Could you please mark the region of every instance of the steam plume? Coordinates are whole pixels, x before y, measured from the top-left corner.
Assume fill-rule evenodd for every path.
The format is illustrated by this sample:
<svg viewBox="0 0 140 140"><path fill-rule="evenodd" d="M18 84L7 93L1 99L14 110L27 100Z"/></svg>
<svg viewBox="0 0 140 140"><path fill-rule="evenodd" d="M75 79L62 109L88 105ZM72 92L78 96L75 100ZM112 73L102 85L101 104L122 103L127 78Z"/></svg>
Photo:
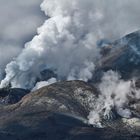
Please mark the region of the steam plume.
<svg viewBox="0 0 140 140"><path fill-rule="evenodd" d="M32 90L32 91L36 91L36 90L41 88L45 86L47 86L56 82L58 81L54 78L52 78L47 81L45 81L37 82L35 86Z"/></svg>
<svg viewBox="0 0 140 140"><path fill-rule="evenodd" d="M135 80L126 81L122 80L120 75L118 73L111 71L109 71L105 73L102 79L102 81L99 85L99 89L101 94L100 93L99 98L95 106L94 107L93 111L91 111L88 117L89 119L89 123L92 124L100 124L100 123L102 119L109 120L116 116L113 113L115 112L122 117L129 118L132 116L130 105L131 100L133 99L135 100L140 99L140 90L136 89L135 82Z"/></svg>
<svg viewBox="0 0 140 140"><path fill-rule="evenodd" d="M1 82L0 87L4 87L11 83L12 87L28 88L31 89L35 84L36 78L42 70L49 68L56 72L59 80L66 79L80 79L86 81L91 78L95 67L98 60L100 58L98 49L96 46L96 42L101 39L104 38L111 40L115 39L125 34L133 31L139 28L140 23L139 18L140 18L139 11L139 0L129 1L131 0L116 0L118 1L110 0L105 1L101 0L58 0L44 0L41 5L41 9L45 12L47 19L43 25L38 29L38 34L33 38L31 42L26 43L25 47L20 55L13 61L8 64L6 68L6 76Z"/></svg>

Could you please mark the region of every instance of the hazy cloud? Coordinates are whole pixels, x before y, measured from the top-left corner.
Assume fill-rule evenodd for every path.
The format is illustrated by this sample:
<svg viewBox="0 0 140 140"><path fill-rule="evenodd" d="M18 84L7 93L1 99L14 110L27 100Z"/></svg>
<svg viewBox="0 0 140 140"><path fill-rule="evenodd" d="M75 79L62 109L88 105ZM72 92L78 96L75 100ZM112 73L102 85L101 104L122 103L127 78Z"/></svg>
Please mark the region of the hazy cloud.
<svg viewBox="0 0 140 140"><path fill-rule="evenodd" d="M1 16L0 25L0 38L3 40L10 40L18 42L25 42L25 38L27 42L28 37L36 33L36 28L42 24L44 22L43 17L44 16L40 9L40 2L41 4L42 0L35 0L37 1L31 0L30 1L26 0L23 1L19 0L10 1L8 0L1 0L0 3L0 18Z"/></svg>
<svg viewBox="0 0 140 140"><path fill-rule="evenodd" d="M43 24L44 20L44 15L42 11L40 9L40 2L41 4L42 0L16 0L12 1L6 0L1 0L0 3L0 79L5 67L5 65L11 61L13 57L17 56L21 51L24 46L24 43L31 40L31 39L36 33L36 28L42 24Z"/></svg>

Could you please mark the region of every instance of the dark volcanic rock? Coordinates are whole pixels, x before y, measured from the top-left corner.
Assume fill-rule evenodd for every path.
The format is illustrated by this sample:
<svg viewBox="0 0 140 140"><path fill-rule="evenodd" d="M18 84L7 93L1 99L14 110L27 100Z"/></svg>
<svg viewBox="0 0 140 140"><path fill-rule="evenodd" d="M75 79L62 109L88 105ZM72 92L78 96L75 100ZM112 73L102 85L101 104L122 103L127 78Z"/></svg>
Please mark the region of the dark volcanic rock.
<svg viewBox="0 0 140 140"><path fill-rule="evenodd" d="M16 116L17 121L10 122L6 125L4 129L0 134L0 138L2 138L2 140L16 140L14 139L23 140L33 140L31 139L38 140L69 140L110 140L108 139L115 140L113 139L120 140L139 140L140 137L138 133L130 133L127 129L123 128L124 129L122 132L122 128L119 130L112 129L108 127L106 128L94 128L84 124L84 123L72 117L65 115L56 113L44 112L35 112L38 114L25 114L21 119L20 116Z"/></svg>
<svg viewBox="0 0 140 140"><path fill-rule="evenodd" d="M6 105L11 104L17 103L17 102L21 100L22 97L26 95L26 94L30 92L29 90L20 89L16 88L11 89L9 88L3 88L5 89L0 89L0 104Z"/></svg>

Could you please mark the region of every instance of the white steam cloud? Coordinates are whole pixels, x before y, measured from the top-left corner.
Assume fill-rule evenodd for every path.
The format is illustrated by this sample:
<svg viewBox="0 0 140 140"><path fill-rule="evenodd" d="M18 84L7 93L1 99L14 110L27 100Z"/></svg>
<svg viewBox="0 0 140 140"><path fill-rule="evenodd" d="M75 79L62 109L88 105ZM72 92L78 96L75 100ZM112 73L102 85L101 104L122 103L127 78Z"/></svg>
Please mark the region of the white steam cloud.
<svg viewBox="0 0 140 140"><path fill-rule="evenodd" d="M140 90L136 89L135 82L135 80L126 81L122 80L120 75L118 73L111 71L109 71L105 73L102 79L102 81L99 85L99 89L101 94L100 93L99 98L94 107L93 111L91 111L88 117L90 125L91 124L100 124L100 123L102 119L109 120L116 116L113 113L115 112L122 117L129 118L132 116L132 115L129 103L133 100L131 99L137 100L135 99L140 99Z"/></svg>
<svg viewBox="0 0 140 140"><path fill-rule="evenodd" d="M59 79L78 79L86 81L92 77L92 74L99 58L99 52L96 46L96 42L102 38L106 38L112 40L124 35L135 30L139 28L140 22L140 10L139 6L140 2L139 0L116 0L118 1L110 0L105 1L103 0L44 0L41 5L41 9L45 12L46 16L51 18L46 20L44 24L38 29L38 34L33 38L31 42L26 43L25 47L20 55L13 61L7 65L6 70L6 76L1 82L0 87L4 87L11 83L12 87L28 88L31 89L35 84L36 78L42 70L47 69L52 69L57 75Z"/></svg>
<svg viewBox="0 0 140 140"><path fill-rule="evenodd" d="M45 81L37 82L35 86L32 90L33 91L35 91L45 86L48 86L49 85L57 82L56 78L52 78L47 81Z"/></svg>
<svg viewBox="0 0 140 140"><path fill-rule="evenodd" d="M14 58L12 57L16 56L19 52L20 54L21 48L15 45L9 44L7 44L1 42L0 45L0 80L2 80L4 73L5 65L6 67L7 63L8 63ZM9 53L10 51L10 55ZM6 48L5 46L6 45Z"/></svg>

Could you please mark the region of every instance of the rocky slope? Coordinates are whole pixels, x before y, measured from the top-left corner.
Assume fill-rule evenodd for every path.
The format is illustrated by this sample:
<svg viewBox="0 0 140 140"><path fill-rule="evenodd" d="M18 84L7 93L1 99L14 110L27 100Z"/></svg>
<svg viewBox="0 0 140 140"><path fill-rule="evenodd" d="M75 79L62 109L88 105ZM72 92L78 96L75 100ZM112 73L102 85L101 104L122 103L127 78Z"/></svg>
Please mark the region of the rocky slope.
<svg viewBox="0 0 140 140"><path fill-rule="evenodd" d="M86 123L87 116L91 107L98 97L98 92L96 88L84 82L80 81L70 81L68 82L59 82L43 88L38 90L23 97L21 101L16 104L12 105L4 106L0 106L0 139L5 140L16 140L14 139L23 140L25 139L30 140L32 139L37 140L81 140L91 140L96 139L94 140L117 139L123 140L130 139L136 139L136 140L140 138L139 131L140 133L140 120L134 118L129 120L125 119L118 118L113 121L103 121L105 128L95 128L91 126Z"/></svg>

